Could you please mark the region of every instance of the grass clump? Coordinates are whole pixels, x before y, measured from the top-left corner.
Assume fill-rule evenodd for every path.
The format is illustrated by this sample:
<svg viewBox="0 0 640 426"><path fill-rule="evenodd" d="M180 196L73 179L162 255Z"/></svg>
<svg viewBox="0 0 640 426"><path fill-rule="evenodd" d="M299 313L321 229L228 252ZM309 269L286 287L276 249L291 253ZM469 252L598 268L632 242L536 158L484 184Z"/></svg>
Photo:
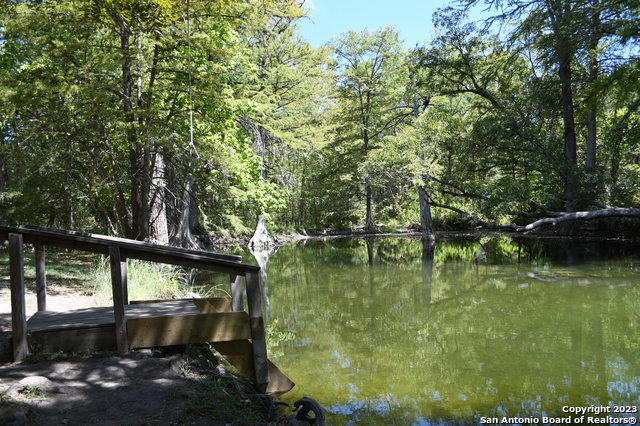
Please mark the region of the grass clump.
<svg viewBox="0 0 640 426"><path fill-rule="evenodd" d="M186 297L189 292L183 282L181 275L178 269L169 265L153 263L132 259L128 259L127 264L127 271L128 293L130 300L170 299ZM94 284L93 294L100 301L111 300L112 296L111 271L108 257L103 257L94 268L92 280Z"/></svg>
<svg viewBox="0 0 640 426"><path fill-rule="evenodd" d="M262 393L247 379L228 370L226 365L214 354L208 344L193 344L186 356L185 363L186 376L194 379L194 384L190 389L189 402L182 413L183 420L187 423L199 418L229 424L274 424L281 420L282 416L272 398Z"/></svg>
<svg viewBox="0 0 640 426"><path fill-rule="evenodd" d="M46 399L46 395L45 392L36 386L27 385L19 392L27 397L42 399Z"/></svg>

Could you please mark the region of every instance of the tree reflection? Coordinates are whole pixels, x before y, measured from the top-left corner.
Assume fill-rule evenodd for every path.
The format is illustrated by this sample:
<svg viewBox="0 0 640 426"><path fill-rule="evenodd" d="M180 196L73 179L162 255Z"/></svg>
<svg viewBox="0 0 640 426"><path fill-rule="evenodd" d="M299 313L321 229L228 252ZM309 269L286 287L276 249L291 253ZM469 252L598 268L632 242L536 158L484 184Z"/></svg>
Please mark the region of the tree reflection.
<svg viewBox="0 0 640 426"><path fill-rule="evenodd" d="M577 266L567 267L567 255L560 244L529 239L487 238L480 243L477 239L438 241L437 245L399 238L381 238L364 245L362 240L310 241L304 246L284 246L269 262L270 289L272 317L288 330L295 330L296 339L279 345L284 357L276 361L298 385L299 392L308 393L338 413L352 413L348 418L394 423L394 415L412 422L421 419L477 423L478 416L504 411L510 415L555 414L570 398L573 405L588 405L600 402L637 403L640 371L640 363L635 355L640 347L640 289L637 278L637 260L627 264L599 259L597 264L584 263L584 255L576 255ZM595 247L590 252L599 258L604 249ZM627 392L613 392L612 381ZM479 253L487 260L475 263ZM335 423L344 418L336 414Z"/></svg>
<svg viewBox="0 0 640 426"><path fill-rule="evenodd" d="M269 288L267 264L270 257L274 255L278 250L278 247L273 246L268 248L256 249L251 248L250 251L260 268L261 283L264 303L264 310L263 314L265 321L268 321L270 316L270 307Z"/></svg>
<svg viewBox="0 0 640 426"><path fill-rule="evenodd" d="M435 252L435 241L431 239L421 239L422 247L422 277L424 301L425 304L431 304L431 292L433 273L433 268Z"/></svg>

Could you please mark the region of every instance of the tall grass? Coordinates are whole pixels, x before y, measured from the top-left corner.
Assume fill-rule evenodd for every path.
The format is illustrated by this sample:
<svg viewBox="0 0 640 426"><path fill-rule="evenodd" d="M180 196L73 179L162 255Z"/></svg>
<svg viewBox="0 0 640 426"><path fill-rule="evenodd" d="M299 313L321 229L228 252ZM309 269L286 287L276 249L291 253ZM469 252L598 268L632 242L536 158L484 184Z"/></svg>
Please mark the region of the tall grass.
<svg viewBox="0 0 640 426"><path fill-rule="evenodd" d="M177 268L167 265L128 259L127 266L128 295L130 300L170 299L186 297L190 294L190 290L184 283L184 279ZM98 301L106 301L112 299L111 275L109 257L102 257L93 270L94 294Z"/></svg>

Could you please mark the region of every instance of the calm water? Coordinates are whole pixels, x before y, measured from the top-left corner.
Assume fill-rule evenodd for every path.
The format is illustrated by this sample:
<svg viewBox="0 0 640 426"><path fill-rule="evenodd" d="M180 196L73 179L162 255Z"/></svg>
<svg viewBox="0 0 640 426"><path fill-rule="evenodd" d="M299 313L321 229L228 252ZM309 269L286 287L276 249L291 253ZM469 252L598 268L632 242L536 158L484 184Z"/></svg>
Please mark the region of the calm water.
<svg viewBox="0 0 640 426"><path fill-rule="evenodd" d="M298 386L284 399L291 402L306 394L319 401L327 410L331 424L437 424L478 423L481 417L563 415L561 407L608 404L640 406L640 246L588 244L554 240L487 238L439 241L432 252L417 239L392 237L373 240L363 239L316 241L282 247L269 258L267 283L270 357Z"/></svg>

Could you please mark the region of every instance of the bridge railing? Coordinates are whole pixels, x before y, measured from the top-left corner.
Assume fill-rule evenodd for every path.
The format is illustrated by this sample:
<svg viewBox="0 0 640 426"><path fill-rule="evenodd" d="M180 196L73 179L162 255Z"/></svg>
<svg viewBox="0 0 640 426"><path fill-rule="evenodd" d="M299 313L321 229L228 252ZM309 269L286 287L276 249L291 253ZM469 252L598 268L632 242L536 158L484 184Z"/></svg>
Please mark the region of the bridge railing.
<svg viewBox="0 0 640 426"><path fill-rule="evenodd" d="M241 263L241 256L185 249L114 237L31 226L23 228L0 226L0 244L9 243L9 254L12 318L12 333L14 361L22 361L28 353L24 277L24 244L29 243L35 246L36 288L39 311L46 310L46 291L45 246L51 246L107 255L110 259L115 331L118 352L125 353L129 350L124 306L128 304L127 259L136 259L185 267L229 273L233 312L244 311L243 290L242 282L244 278L252 341L253 357L257 384L264 384L268 382L268 365L260 286L259 275L260 267Z"/></svg>

